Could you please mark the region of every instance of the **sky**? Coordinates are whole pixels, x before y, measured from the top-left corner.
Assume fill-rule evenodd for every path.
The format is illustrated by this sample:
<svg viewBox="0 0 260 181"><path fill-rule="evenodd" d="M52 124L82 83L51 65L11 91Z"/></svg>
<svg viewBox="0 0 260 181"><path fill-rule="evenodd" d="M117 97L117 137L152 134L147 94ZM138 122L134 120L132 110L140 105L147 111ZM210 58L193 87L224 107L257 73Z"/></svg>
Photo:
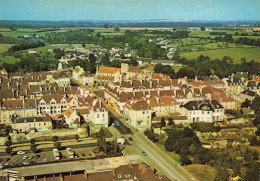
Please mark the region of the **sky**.
<svg viewBox="0 0 260 181"><path fill-rule="evenodd" d="M183 20L260 20L260 0L0 0L0 20L81 20L137 20L160 19Z"/></svg>

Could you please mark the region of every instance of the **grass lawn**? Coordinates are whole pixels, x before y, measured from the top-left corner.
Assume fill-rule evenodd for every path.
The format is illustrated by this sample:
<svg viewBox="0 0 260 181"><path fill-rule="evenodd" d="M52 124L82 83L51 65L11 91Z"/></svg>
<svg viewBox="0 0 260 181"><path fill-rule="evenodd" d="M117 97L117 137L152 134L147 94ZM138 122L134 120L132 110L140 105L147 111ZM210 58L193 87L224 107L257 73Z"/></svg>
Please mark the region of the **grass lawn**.
<svg viewBox="0 0 260 181"><path fill-rule="evenodd" d="M180 163L179 159L180 161L180 156L177 154L173 152L170 152L166 150L165 149L163 144L157 143L157 145L156 143L157 147L164 151L167 155L168 153L168 157L169 156L174 160L180 164Z"/></svg>
<svg viewBox="0 0 260 181"><path fill-rule="evenodd" d="M214 181L215 173L216 175L216 170L213 168L209 166L205 165L195 164L190 164L192 165L183 166L184 170L185 169L194 176L194 177L200 181Z"/></svg>
<svg viewBox="0 0 260 181"><path fill-rule="evenodd" d="M11 47L15 45L16 44L0 44L0 53L4 53L5 52Z"/></svg>
<svg viewBox="0 0 260 181"><path fill-rule="evenodd" d="M233 58L234 63L240 63L240 59L245 57L247 60L248 61L254 60L256 62L260 62L260 47L257 47L253 48L232 48L220 49L203 51L195 52L189 52L180 54L181 57L184 57L189 60L194 59L201 55L208 56L213 60L214 59L219 58L217 59L221 59L225 56L229 56L232 58Z"/></svg>
<svg viewBox="0 0 260 181"><path fill-rule="evenodd" d="M1 59L0 64L5 63L13 64L17 61L21 61L20 60L19 58L16 58L12 56L8 56L2 57L4 56L0 55L0 61Z"/></svg>

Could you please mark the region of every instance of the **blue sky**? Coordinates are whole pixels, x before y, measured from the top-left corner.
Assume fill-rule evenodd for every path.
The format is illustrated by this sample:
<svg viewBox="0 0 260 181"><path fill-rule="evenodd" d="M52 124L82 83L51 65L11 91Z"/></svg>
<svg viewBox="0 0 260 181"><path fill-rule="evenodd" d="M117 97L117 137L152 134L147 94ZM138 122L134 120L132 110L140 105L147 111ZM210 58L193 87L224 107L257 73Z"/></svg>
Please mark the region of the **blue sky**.
<svg viewBox="0 0 260 181"><path fill-rule="evenodd" d="M133 20L156 19L165 19L200 20L260 20L260 0L0 0L0 19L3 20Z"/></svg>

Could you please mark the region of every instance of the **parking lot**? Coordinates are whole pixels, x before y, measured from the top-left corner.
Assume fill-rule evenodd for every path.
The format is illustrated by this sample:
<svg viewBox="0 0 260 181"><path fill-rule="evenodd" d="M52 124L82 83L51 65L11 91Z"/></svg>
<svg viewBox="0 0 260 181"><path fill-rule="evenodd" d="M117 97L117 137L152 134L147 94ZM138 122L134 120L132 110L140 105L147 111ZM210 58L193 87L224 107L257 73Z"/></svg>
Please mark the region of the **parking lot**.
<svg viewBox="0 0 260 181"><path fill-rule="evenodd" d="M69 155L66 149L60 150L59 149L60 155L60 160L56 160L54 159L54 155L52 151L37 153L27 153L20 155L16 155L9 157L2 157L0 163L2 164L3 168L11 167L15 167L20 166L27 165L44 164L42 163L69 161L74 160L85 159L94 157L94 156L91 150L92 150L92 147L88 147L86 148L81 148L73 149L75 156L75 158L69 158ZM28 158L24 159L23 160L24 156L28 156ZM4 161L8 158L10 159L8 161Z"/></svg>

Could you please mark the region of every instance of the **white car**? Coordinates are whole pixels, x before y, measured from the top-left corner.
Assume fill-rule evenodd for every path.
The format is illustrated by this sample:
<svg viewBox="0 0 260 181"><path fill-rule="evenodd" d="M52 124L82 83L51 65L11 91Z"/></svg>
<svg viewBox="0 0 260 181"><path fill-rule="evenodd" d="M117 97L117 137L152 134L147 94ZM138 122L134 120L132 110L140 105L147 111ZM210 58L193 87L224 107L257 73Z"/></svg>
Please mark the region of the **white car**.
<svg viewBox="0 0 260 181"><path fill-rule="evenodd" d="M26 155L22 158L25 160L29 157Z"/></svg>
<svg viewBox="0 0 260 181"><path fill-rule="evenodd" d="M25 152L23 151L18 151L17 154L20 155L25 154Z"/></svg>

